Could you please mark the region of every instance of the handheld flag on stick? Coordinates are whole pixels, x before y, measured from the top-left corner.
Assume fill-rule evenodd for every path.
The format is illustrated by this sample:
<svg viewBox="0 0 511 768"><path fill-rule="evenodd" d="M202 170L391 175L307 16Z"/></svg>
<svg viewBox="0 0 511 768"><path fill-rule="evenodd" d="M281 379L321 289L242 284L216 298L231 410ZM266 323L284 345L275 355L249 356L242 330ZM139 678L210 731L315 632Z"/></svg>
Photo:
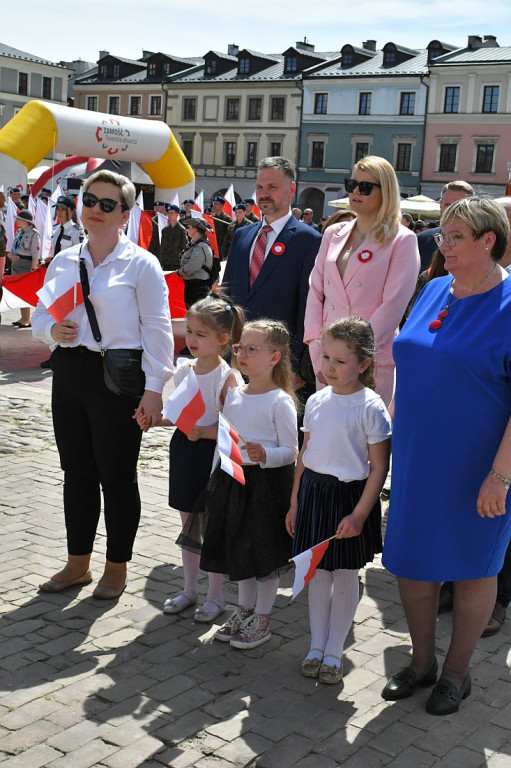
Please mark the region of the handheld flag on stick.
<svg viewBox="0 0 511 768"><path fill-rule="evenodd" d="M197 378L191 367L187 375L169 398L166 403L163 410L163 415L167 418L179 429L185 434L188 435L197 422L205 412L206 408L199 386Z"/></svg>
<svg viewBox="0 0 511 768"><path fill-rule="evenodd" d="M290 559L296 564L295 577L292 590L292 601L296 597L313 578L316 572L319 563L323 557L331 539L328 539L297 555Z"/></svg>
<svg viewBox="0 0 511 768"><path fill-rule="evenodd" d="M238 482L245 486L245 479L242 467L242 457L237 444L239 440L239 435L230 424L226 418L219 412L218 433L217 442L221 465L221 468Z"/></svg>
<svg viewBox="0 0 511 768"><path fill-rule="evenodd" d="M48 310L58 324L78 306L83 303L83 298L82 287L78 277L77 268L73 269L67 269L59 274L54 278L46 282L41 289L37 291L37 295L41 301Z"/></svg>

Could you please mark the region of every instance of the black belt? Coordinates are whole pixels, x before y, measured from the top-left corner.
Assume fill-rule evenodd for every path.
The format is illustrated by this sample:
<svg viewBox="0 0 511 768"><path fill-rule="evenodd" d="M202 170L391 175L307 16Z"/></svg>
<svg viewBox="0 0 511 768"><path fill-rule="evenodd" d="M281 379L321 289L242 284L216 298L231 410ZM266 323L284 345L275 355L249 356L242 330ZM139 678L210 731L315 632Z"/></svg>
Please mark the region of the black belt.
<svg viewBox="0 0 511 768"><path fill-rule="evenodd" d="M67 354L95 354L93 355L99 354L99 351L92 350L87 347L82 345L71 347L64 347L59 345L58 348L61 352L65 352Z"/></svg>
<svg viewBox="0 0 511 768"><path fill-rule="evenodd" d="M22 260L27 260L31 261L32 260L32 256L28 255L22 255L18 254L19 258Z"/></svg>

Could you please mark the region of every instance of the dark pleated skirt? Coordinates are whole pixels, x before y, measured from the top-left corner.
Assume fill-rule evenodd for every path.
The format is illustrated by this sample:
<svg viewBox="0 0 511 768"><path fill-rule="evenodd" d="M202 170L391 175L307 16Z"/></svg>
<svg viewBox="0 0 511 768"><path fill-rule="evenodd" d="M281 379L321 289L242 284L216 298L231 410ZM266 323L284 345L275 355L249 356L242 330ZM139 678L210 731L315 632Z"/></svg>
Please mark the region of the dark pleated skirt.
<svg viewBox="0 0 511 768"><path fill-rule="evenodd" d="M336 477L318 473L306 468L302 476L298 496L298 507L293 544L293 557L335 534L337 526L343 518L352 513L361 496L365 486L365 480L348 482L339 481ZM381 509L379 499L371 511L359 536L354 538L332 540L317 568L330 571L341 569L358 569L373 560L375 554L382 552L381 517Z"/></svg>
<svg viewBox="0 0 511 768"><path fill-rule="evenodd" d="M170 442L169 451L169 505L177 510L185 512L193 512L197 498L206 487L210 478L216 441L207 439L201 439L197 441L190 441L184 433L176 429Z"/></svg>
<svg viewBox="0 0 511 768"><path fill-rule="evenodd" d="M272 469L262 469L259 465L243 466L246 483L244 487L218 467L213 474L208 488L206 504L206 526L200 564L202 570L225 574L233 582L255 577L262 580L276 577L286 567L291 556L292 541L285 528L285 517L288 511L294 473L294 464Z"/></svg>

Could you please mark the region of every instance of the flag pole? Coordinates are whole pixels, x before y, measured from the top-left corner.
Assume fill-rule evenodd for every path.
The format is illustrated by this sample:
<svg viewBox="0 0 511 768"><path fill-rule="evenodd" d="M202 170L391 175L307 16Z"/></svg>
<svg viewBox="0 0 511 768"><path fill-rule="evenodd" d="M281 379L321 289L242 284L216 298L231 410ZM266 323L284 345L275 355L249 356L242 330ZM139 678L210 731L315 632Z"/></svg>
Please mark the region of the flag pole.
<svg viewBox="0 0 511 768"><path fill-rule="evenodd" d="M321 544L327 541L329 542L337 537L337 533L319 543L317 544ZM289 558L288 560L288 564L289 563L293 562L294 558ZM316 546L318 545L314 545L312 546ZM298 555L294 556L297 557ZM304 550L307 551L309 550ZM303 553L298 553L301 554Z"/></svg>
<svg viewBox="0 0 511 768"><path fill-rule="evenodd" d="M247 444L248 441L244 438L238 430L231 423L225 416L222 412L222 417L223 417L230 427L232 429L236 432L243 443ZM216 409L216 413L221 413L220 409Z"/></svg>

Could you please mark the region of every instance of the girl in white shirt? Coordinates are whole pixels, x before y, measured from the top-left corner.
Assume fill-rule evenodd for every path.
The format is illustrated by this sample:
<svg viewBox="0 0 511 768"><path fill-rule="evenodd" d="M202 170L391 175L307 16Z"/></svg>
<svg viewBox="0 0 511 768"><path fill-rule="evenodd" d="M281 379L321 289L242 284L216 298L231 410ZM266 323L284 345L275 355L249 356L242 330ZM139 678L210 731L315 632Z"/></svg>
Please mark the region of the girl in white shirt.
<svg viewBox="0 0 511 768"><path fill-rule="evenodd" d="M298 451L296 412L289 353L289 335L282 323L265 319L246 323L239 343L232 346L241 372L250 382L239 389L231 389L226 396L223 413L239 434L245 480L246 485L242 485L221 469L216 469L210 484L207 504L208 518L201 558L201 568L210 572L227 574L230 580L238 582L238 607L230 618L215 634L215 638L241 649L253 648L271 639L269 615L274 603L279 583L279 570L287 565L291 549L285 526L285 518L294 475L294 465Z"/></svg>
<svg viewBox="0 0 511 768"><path fill-rule="evenodd" d="M337 534L327 549L309 586L309 610L311 630L311 647L301 666L302 673L328 684L339 683L343 674L342 656L344 643L351 626L359 600L358 570L382 550L380 494L388 469L390 444L391 422L382 400L374 391L374 337L370 324L358 317L349 317L333 322L323 332L322 371L328 386L311 396L307 402L304 419L304 442L298 459L290 506L286 519L287 532L294 538L293 556Z"/></svg>
<svg viewBox="0 0 511 768"><path fill-rule="evenodd" d="M201 495L207 486L213 466L218 424L218 409L222 409L229 389L244 384L239 372L231 368L223 358L231 338L235 341L239 340L244 321L244 313L240 307L232 306L222 298L210 295L193 304L186 315L186 345L195 359L178 358L174 379L177 388L193 368L206 409L189 434L176 429L170 441L169 458L169 506L180 511L183 528L177 542L181 546L184 577L184 590L165 601L163 609L164 614L177 614L197 603L200 552L202 533ZM209 573L207 600L195 610L195 620L206 623L214 621L225 609L222 591L222 574ZM158 426L173 426L172 422L165 417L165 406ZM145 427L144 414L140 414L137 419L141 429Z"/></svg>

